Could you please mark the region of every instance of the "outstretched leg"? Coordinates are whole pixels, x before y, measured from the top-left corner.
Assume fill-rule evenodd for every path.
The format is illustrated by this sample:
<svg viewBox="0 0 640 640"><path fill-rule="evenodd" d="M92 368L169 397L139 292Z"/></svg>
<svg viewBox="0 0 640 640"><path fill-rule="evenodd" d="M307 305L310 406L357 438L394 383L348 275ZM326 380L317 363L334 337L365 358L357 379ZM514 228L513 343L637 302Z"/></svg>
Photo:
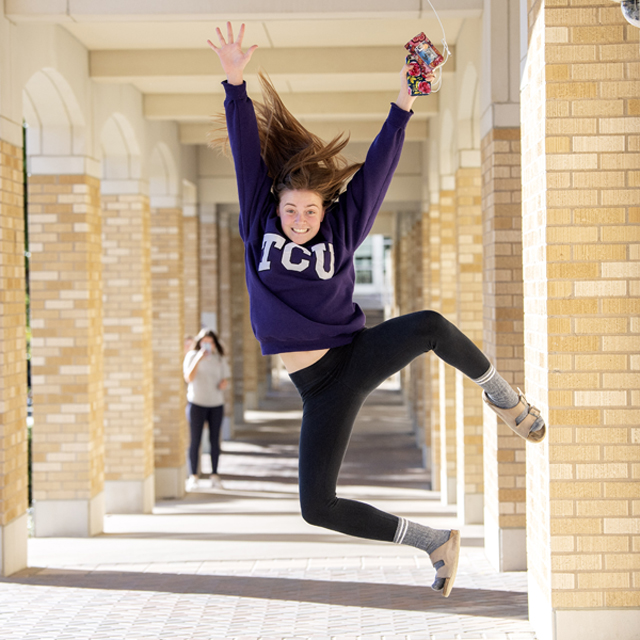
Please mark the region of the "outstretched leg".
<svg viewBox="0 0 640 640"><path fill-rule="evenodd" d="M300 443L299 474L300 496L303 517L312 524L360 537L409 544L429 552L438 573L433 587L448 595L452 587L459 548L458 532L440 531L404 520L363 503L336 497L337 478L357 414L368 394L388 378L420 355L432 350L442 359L482 385L490 381L494 388L501 379L497 374L488 375L493 366L473 342L437 312L424 311L393 319L358 334L349 345L332 349L317 363L290 376L303 398L304 407Z"/></svg>

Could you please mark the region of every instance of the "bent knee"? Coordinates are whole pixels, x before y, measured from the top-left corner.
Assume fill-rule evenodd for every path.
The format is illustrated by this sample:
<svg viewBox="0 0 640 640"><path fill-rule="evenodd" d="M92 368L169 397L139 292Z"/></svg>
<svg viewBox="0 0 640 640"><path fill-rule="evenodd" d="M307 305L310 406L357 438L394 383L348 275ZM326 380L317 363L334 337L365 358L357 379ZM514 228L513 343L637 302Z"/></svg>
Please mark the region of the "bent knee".
<svg viewBox="0 0 640 640"><path fill-rule="evenodd" d="M318 499L301 499L300 503L301 509L301 515L305 522L312 525L325 528L331 528L331 510L330 501Z"/></svg>
<svg viewBox="0 0 640 640"><path fill-rule="evenodd" d="M426 310L418 312L421 322L424 329L431 334L442 334L448 332L451 324L445 317L438 312L431 310Z"/></svg>

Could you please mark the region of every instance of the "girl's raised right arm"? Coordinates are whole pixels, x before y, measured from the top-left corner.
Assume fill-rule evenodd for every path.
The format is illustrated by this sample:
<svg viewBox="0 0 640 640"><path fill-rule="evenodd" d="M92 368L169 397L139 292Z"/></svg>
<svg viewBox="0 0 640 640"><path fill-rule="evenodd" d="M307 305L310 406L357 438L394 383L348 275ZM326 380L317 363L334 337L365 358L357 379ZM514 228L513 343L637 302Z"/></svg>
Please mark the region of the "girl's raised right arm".
<svg viewBox="0 0 640 640"><path fill-rule="evenodd" d="M243 241L247 238L259 212L263 210L266 200L270 195L271 184L266 166L261 158L259 133L253 104L247 95L243 75L244 70L257 46L252 46L244 53L241 48L245 27L243 23L235 40L231 24L228 22L226 41L220 29L216 28L219 46L214 45L209 39L208 43L218 56L227 77L225 107L229 140L235 165L240 203L240 231Z"/></svg>

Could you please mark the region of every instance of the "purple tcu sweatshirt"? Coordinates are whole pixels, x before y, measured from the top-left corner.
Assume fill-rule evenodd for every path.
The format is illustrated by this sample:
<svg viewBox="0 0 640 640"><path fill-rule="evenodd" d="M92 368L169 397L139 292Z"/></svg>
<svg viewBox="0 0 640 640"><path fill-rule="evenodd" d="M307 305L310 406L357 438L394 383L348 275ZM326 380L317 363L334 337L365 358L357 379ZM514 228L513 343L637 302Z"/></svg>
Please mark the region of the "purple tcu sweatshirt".
<svg viewBox="0 0 640 640"><path fill-rule="evenodd" d="M353 254L370 231L396 168L403 144L405 128L411 114L393 104L381 131L369 149L364 166L355 174L344 193L327 210L318 234L304 245L295 244L283 233L277 213L277 203L271 191L272 181L260 153L260 144L254 108L244 85L236 86L223 82L226 92L225 106L230 143L236 170L240 204L240 234L245 246L246 279L250 300L250 312L252 327L264 355L331 348L348 344L365 325L365 314L352 300L355 278Z"/></svg>

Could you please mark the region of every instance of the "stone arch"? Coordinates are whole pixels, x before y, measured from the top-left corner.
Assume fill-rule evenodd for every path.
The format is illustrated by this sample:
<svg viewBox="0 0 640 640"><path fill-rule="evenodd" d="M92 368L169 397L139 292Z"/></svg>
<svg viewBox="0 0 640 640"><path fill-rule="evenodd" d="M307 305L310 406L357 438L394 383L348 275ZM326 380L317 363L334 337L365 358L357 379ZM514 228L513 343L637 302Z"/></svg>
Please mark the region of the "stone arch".
<svg viewBox="0 0 640 640"><path fill-rule="evenodd" d="M164 142L160 142L155 145L150 156L149 163L149 188L151 197L160 198L167 197L171 197L175 198L181 196L181 183L179 179L178 171L176 162L168 146Z"/></svg>
<svg viewBox="0 0 640 640"><path fill-rule="evenodd" d="M446 109L442 116L440 135L440 175L450 175L454 173L455 142L453 117L450 110Z"/></svg>
<svg viewBox="0 0 640 640"><path fill-rule="evenodd" d="M111 115L103 126L100 137L100 147L102 155L102 176L104 180L117 180L140 179L141 175L141 155L140 146L136 137L133 126L125 116L116 112Z"/></svg>
<svg viewBox="0 0 640 640"><path fill-rule="evenodd" d="M77 99L66 79L56 69L44 68L31 76L23 90L23 116L29 128L27 139L27 156L80 156L85 155L87 148L86 134L87 130L84 115Z"/></svg>
<svg viewBox="0 0 640 640"><path fill-rule="evenodd" d="M479 149L480 145L479 114L480 110L479 87L479 79L477 71L474 65L470 61L464 69L463 78L460 85L464 90L460 92L458 104L458 145L459 149Z"/></svg>

